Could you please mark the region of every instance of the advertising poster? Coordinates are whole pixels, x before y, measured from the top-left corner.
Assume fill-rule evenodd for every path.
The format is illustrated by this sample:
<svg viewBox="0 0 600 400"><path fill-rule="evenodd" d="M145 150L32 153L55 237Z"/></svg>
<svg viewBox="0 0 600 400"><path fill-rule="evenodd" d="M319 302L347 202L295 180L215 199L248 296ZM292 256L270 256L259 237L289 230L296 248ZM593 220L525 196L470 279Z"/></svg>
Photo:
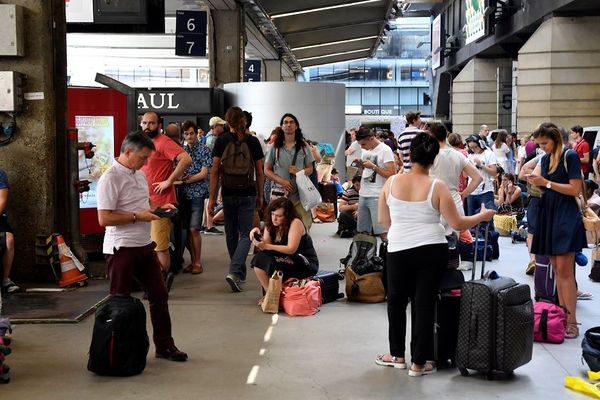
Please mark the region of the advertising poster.
<svg viewBox="0 0 600 400"><path fill-rule="evenodd" d="M75 124L78 131L78 138L79 142L91 142L94 146L94 156L89 159L85 157L84 151L78 151L79 178L81 181L86 180L90 181L90 191L80 194L80 208L96 208L97 204L96 199L96 186L101 174L111 166L114 160L114 116L75 116Z"/></svg>
<svg viewBox="0 0 600 400"><path fill-rule="evenodd" d="M441 44L441 13L433 21L431 31L431 42L432 56L431 61L432 65L432 69L435 69L441 66L441 58L440 54Z"/></svg>
<svg viewBox="0 0 600 400"><path fill-rule="evenodd" d="M485 20L484 16L485 4L485 0L465 0L466 16L466 45L476 40L485 35Z"/></svg>

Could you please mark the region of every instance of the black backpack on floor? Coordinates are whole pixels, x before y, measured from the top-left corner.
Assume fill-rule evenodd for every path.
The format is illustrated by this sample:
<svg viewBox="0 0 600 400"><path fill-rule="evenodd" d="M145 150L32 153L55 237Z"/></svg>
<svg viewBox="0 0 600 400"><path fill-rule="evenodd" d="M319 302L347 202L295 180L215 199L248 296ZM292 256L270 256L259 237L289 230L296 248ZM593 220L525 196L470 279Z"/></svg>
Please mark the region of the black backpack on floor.
<svg viewBox="0 0 600 400"><path fill-rule="evenodd" d="M146 314L143 304L139 299L128 296L115 295L110 297L96 312L92 339L89 353L88 370L99 375L118 376L129 376L139 374L144 370L149 347L149 340L146 328Z"/></svg>

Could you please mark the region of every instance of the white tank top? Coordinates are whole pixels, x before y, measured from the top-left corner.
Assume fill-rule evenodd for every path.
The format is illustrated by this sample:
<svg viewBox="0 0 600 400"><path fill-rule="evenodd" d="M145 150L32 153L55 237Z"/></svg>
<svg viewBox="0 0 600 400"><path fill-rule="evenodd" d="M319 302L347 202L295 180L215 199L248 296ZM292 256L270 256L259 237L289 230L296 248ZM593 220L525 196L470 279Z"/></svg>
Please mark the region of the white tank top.
<svg viewBox="0 0 600 400"><path fill-rule="evenodd" d="M395 175L393 175L387 198L387 204L390 210L391 224L388 234L388 251L393 252L405 250L431 244L447 243L444 228L440 221L440 212L432 206L432 195L437 179L433 180L425 201L406 201L393 197L392 190L394 183Z"/></svg>

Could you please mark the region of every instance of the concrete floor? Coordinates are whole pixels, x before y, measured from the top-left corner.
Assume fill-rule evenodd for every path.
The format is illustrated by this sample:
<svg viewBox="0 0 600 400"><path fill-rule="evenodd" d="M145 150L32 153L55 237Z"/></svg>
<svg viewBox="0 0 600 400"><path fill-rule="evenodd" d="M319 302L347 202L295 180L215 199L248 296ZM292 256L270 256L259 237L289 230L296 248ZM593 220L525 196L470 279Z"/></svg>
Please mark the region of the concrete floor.
<svg viewBox="0 0 600 400"><path fill-rule="evenodd" d="M350 304L343 300L325 305L317 315L309 317L289 317L281 313L278 318L262 313L256 303L260 294L258 282L250 272L245 292L231 293L225 281L228 259L223 236L204 236L204 273L200 275L181 274L177 276L171 294L170 307L176 344L191 356L186 364L154 359L154 349L152 345L146 369L141 375L127 378L100 377L88 372L86 366L93 321L91 316L79 324L19 325L14 329L13 353L6 359L11 367L11 383L0 386L0 396L4 399L262 399L382 399L409 398L479 399L568 398L586 398L564 388L563 381L566 375L585 376L586 368L581 362L580 340L570 340L560 345L534 344L533 361L517 370L512 380L487 381L481 376L463 377L455 370L446 370L430 376L409 379L406 371L377 366L373 361L377 354L388 350L386 304ZM322 270L338 269L338 260L346 254L350 240L335 237L336 224L313 225L312 235L321 261ZM532 286L533 279L523 273L527 258L524 244L512 244L508 238L500 238L501 258L487 266ZM578 302L578 312L582 332L600 322L600 287L587 279L589 267L577 267L579 288L595 293L596 300Z"/></svg>

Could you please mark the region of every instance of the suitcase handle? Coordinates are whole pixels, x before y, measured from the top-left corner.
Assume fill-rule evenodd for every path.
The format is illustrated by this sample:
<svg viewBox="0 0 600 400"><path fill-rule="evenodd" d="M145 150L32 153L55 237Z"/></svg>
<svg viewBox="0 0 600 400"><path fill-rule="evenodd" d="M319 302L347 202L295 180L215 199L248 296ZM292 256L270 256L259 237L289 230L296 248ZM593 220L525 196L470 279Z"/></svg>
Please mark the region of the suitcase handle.
<svg viewBox="0 0 600 400"><path fill-rule="evenodd" d="M484 279L485 268L485 264L487 255L487 250L489 234L489 222L487 222L485 228L484 248L482 260L481 271L481 279ZM471 280L475 280L475 276L477 261L477 246L480 233L480 228L481 222L476 227L475 239L474 246L473 267L472 269Z"/></svg>

